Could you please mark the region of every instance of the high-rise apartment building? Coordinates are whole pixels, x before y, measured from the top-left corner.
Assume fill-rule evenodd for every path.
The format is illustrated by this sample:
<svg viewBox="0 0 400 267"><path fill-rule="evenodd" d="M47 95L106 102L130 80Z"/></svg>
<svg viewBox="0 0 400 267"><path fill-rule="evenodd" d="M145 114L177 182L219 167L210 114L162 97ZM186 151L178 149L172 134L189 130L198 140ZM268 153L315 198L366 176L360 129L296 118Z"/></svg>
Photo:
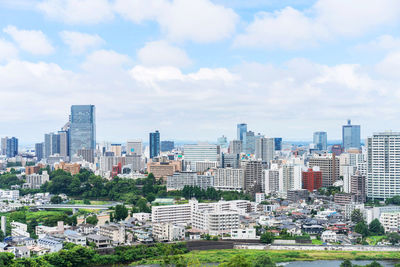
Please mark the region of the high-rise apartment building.
<svg viewBox="0 0 400 267"><path fill-rule="evenodd" d="M82 158L84 160L91 163L94 163L94 150L92 149L79 149L77 153L77 156Z"/></svg>
<svg viewBox="0 0 400 267"><path fill-rule="evenodd" d="M318 170L320 169L318 167L314 167L314 169L311 168L307 171L303 171L302 174L302 187L303 189L307 189L310 193L311 192L318 189L322 187L322 172Z"/></svg>
<svg viewBox="0 0 400 267"><path fill-rule="evenodd" d="M193 163L199 161L218 161L219 159L218 146L213 144L204 143L200 143L198 144L190 144L184 145L184 158L185 162L191 162Z"/></svg>
<svg viewBox="0 0 400 267"><path fill-rule="evenodd" d="M243 142L245 145L243 149L246 154L254 154L255 152L255 144L256 138L254 132L250 131L249 131L245 133L244 141Z"/></svg>
<svg viewBox="0 0 400 267"><path fill-rule="evenodd" d="M7 139L9 138L5 137L3 138L1 138L1 143L0 152L1 152L0 154L2 155L6 155L7 145Z"/></svg>
<svg viewBox="0 0 400 267"><path fill-rule="evenodd" d="M233 190L240 191L244 190L244 170L242 169L228 168L218 168L213 171L214 175L214 187L218 190L226 190L231 191Z"/></svg>
<svg viewBox="0 0 400 267"><path fill-rule="evenodd" d="M360 125L351 125L351 120L348 120L348 121L347 125L343 125L342 130L342 147L345 151L351 148L353 148L360 149L361 145L360 138Z"/></svg>
<svg viewBox="0 0 400 267"><path fill-rule="evenodd" d="M314 132L313 138L313 142L317 150L323 151L327 150L327 133L322 131L318 131L320 132Z"/></svg>
<svg viewBox="0 0 400 267"><path fill-rule="evenodd" d="M363 203L366 201L366 177L362 175L358 174L351 176L351 193L355 195L356 197L356 202Z"/></svg>
<svg viewBox="0 0 400 267"><path fill-rule="evenodd" d="M157 157L160 153L160 134L158 130L154 131L156 132L151 132L149 135L149 142L150 154L150 158L152 158Z"/></svg>
<svg viewBox="0 0 400 267"><path fill-rule="evenodd" d="M400 195L400 132L384 132L382 133L374 133L373 136L367 139L367 197L372 198L383 199L390 198L397 195Z"/></svg>
<svg viewBox="0 0 400 267"><path fill-rule="evenodd" d="M274 159L275 149L275 147L274 138L268 138L262 137L256 139L255 155L256 159L261 160L264 162L270 163L270 161Z"/></svg>
<svg viewBox="0 0 400 267"><path fill-rule="evenodd" d="M133 155L135 154L141 156L142 154L143 147L142 142L141 140L128 140L127 143L126 150L126 154L129 155Z"/></svg>
<svg viewBox="0 0 400 267"><path fill-rule="evenodd" d="M245 169L245 190L248 192L253 194L261 192L262 188L263 171L262 162L260 161L251 161L247 162L244 169Z"/></svg>
<svg viewBox="0 0 400 267"><path fill-rule="evenodd" d="M319 167L321 172L322 172L322 186L325 187L332 186L338 179L339 181L340 173L340 160L334 154L330 154L327 156L318 156L310 159L309 162L309 168L314 168L312 167L318 166Z"/></svg>
<svg viewBox="0 0 400 267"><path fill-rule="evenodd" d="M96 146L96 134L95 111L95 105L72 105L71 108L69 140L69 154L72 158L77 153L79 149L91 149L95 150Z"/></svg>
<svg viewBox="0 0 400 267"><path fill-rule="evenodd" d="M113 151L114 155L115 156L120 157L122 154L122 145L120 144L111 144L111 149L110 149L112 153Z"/></svg>

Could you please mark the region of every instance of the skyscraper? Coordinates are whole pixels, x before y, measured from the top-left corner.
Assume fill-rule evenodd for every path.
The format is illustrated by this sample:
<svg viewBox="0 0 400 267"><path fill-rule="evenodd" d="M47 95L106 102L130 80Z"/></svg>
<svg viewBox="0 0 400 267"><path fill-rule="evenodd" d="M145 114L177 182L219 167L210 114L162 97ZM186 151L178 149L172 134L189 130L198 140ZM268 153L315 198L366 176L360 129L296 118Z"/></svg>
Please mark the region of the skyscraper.
<svg viewBox="0 0 400 267"><path fill-rule="evenodd" d="M95 105L72 105L71 108L70 124L69 145L69 153L71 157L78 153L78 149L95 149L96 141L96 135L95 112Z"/></svg>
<svg viewBox="0 0 400 267"><path fill-rule="evenodd" d="M275 147L274 138L267 138L263 137L261 138L257 138L256 142L255 155L256 159L260 159L264 162L270 163L269 162L274 158L275 151Z"/></svg>
<svg viewBox="0 0 400 267"><path fill-rule="evenodd" d="M282 149L282 138L274 138L275 146L275 151L281 151Z"/></svg>
<svg viewBox="0 0 400 267"><path fill-rule="evenodd" d="M243 142L245 137L245 133L247 132L247 124L243 123L239 123L241 124L237 124L237 140L239 140Z"/></svg>
<svg viewBox="0 0 400 267"><path fill-rule="evenodd" d="M232 154L240 154L243 150L242 145L242 141L238 140L234 140L230 141L229 149L229 153Z"/></svg>
<svg viewBox="0 0 400 267"><path fill-rule="evenodd" d="M314 145L315 143L315 148L322 151L323 150L327 150L327 133L322 131L318 131L320 132L314 132L313 141Z"/></svg>
<svg viewBox="0 0 400 267"><path fill-rule="evenodd" d="M39 161L43 158L43 143L36 143L35 146L35 154L38 162Z"/></svg>
<svg viewBox="0 0 400 267"><path fill-rule="evenodd" d="M160 153L160 134L158 130L154 131L156 132L151 132L149 135L150 156L150 158L152 158L157 157Z"/></svg>
<svg viewBox="0 0 400 267"><path fill-rule="evenodd" d="M360 149L361 145L360 138L360 125L351 125L351 120L348 120L348 121L347 125L343 125L342 130L342 147L345 151L350 148L355 148Z"/></svg>
<svg viewBox="0 0 400 267"><path fill-rule="evenodd" d="M250 131L249 131L245 133L243 143L244 147L243 148L245 153L248 154L254 154L255 152L255 136L254 132Z"/></svg>
<svg viewBox="0 0 400 267"><path fill-rule="evenodd" d="M374 133L373 136L367 139L367 197L371 198L386 199L400 194L400 132L385 132L383 133Z"/></svg>
<svg viewBox="0 0 400 267"><path fill-rule="evenodd" d="M59 140L59 152L60 156L64 157L65 159L69 156L69 152L68 139L69 139L68 134L69 136L68 131L60 131L58 132Z"/></svg>
<svg viewBox="0 0 400 267"><path fill-rule="evenodd" d="M174 141L161 141L161 151L163 152L172 151L174 148Z"/></svg>
<svg viewBox="0 0 400 267"><path fill-rule="evenodd" d="M47 158L52 155L61 153L60 152L60 136L57 134L54 133L44 134L44 157Z"/></svg>
<svg viewBox="0 0 400 267"><path fill-rule="evenodd" d="M14 137L10 137L12 138L7 138L6 155L9 158L16 157L14 156L18 155L18 139Z"/></svg>

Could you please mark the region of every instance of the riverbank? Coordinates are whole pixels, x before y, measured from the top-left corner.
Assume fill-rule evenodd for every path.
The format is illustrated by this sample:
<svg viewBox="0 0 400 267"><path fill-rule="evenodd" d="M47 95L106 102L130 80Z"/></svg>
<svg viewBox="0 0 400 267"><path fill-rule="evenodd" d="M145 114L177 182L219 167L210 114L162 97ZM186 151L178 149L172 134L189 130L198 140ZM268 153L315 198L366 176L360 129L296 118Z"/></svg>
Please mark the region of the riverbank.
<svg viewBox="0 0 400 267"><path fill-rule="evenodd" d="M383 252L368 251L300 251L278 250L252 250L230 249L225 250L192 251L188 253L179 255L187 259L194 259L201 263L220 263L229 261L233 257L240 254L251 261L255 259L258 255L267 253L275 263L299 261L333 260L343 260L347 259L352 260L400 260L400 252L382 251ZM152 258L133 263L137 265L146 264L157 264L161 263L161 258Z"/></svg>

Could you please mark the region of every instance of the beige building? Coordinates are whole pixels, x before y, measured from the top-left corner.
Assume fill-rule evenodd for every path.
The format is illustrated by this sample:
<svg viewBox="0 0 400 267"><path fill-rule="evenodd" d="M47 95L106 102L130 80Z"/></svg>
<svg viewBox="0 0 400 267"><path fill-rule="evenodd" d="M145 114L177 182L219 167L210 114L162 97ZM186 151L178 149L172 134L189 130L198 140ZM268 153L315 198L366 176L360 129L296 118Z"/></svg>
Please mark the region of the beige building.
<svg viewBox="0 0 400 267"><path fill-rule="evenodd" d="M113 244L114 243L122 244L125 243L125 228L123 225L115 224L108 224L100 226L99 230L99 234L103 236L107 237L112 240Z"/></svg>
<svg viewBox="0 0 400 267"><path fill-rule="evenodd" d="M385 230L385 232L399 232L400 228L400 212L385 212L380 214L380 221Z"/></svg>
<svg viewBox="0 0 400 267"><path fill-rule="evenodd" d="M184 240L185 236L185 227L182 225L175 224L171 223L157 223L153 224L152 232L153 236L156 240L161 242L164 241L175 241Z"/></svg>
<svg viewBox="0 0 400 267"><path fill-rule="evenodd" d="M175 161L173 160L171 161L149 162L147 165L147 171L148 173L152 173L157 179L162 178L166 179L167 177L172 175L176 172L180 172L182 170L182 166L181 161Z"/></svg>
<svg viewBox="0 0 400 267"><path fill-rule="evenodd" d="M321 172L322 172L322 186L325 187L332 186L338 179L339 181L340 173L340 161L334 154L330 154L327 156L318 156L310 159L309 162L309 168L314 168L312 167L318 166L319 167Z"/></svg>
<svg viewBox="0 0 400 267"><path fill-rule="evenodd" d="M81 165L77 163L73 163L59 162L54 165L55 170L61 169L67 172L71 173L71 175L79 174Z"/></svg>

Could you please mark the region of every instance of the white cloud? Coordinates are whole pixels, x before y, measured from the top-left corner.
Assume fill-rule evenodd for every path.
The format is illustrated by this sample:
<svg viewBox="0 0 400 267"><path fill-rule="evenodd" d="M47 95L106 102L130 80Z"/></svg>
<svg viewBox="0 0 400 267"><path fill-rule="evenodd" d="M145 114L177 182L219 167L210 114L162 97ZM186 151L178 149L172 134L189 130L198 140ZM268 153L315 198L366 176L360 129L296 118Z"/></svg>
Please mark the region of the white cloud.
<svg viewBox="0 0 400 267"><path fill-rule="evenodd" d="M357 45L355 48L357 50L381 50L385 51L392 50L400 50L400 38L397 38L391 35L382 35L367 43Z"/></svg>
<svg viewBox="0 0 400 267"><path fill-rule="evenodd" d="M119 71L122 67L124 65L130 62L130 58L127 56L116 52L111 50L97 50L87 56L85 62L82 63L82 68L87 71L105 71L103 70L110 71Z"/></svg>
<svg viewBox="0 0 400 267"><path fill-rule="evenodd" d="M244 33L237 36L234 43L237 46L260 47L270 48L280 47L286 49L294 49L317 44L323 41L332 40L340 38L351 38L356 37L383 26L395 25L395 23L400 21L400 2L396 0L356 0L352 1L342 0L318 0L310 9L302 11L287 7L279 11L269 12L263 12L256 14L254 21L247 26Z"/></svg>
<svg viewBox="0 0 400 267"><path fill-rule="evenodd" d="M18 51L16 47L11 43L3 39L0 39L0 62L5 61L3 60L8 60L16 58L18 55Z"/></svg>
<svg viewBox="0 0 400 267"><path fill-rule="evenodd" d="M117 0L115 4L115 10L124 17L134 22L139 23L146 20L156 20L167 37L171 41L178 42L188 40L203 43L212 42L222 40L230 36L234 33L236 24L239 18L237 14L231 9L215 4L208 0L175 0L171 1L163 0Z"/></svg>
<svg viewBox="0 0 400 267"><path fill-rule="evenodd" d="M34 30L20 30L13 26L10 25L3 29L5 33L9 34L22 50L26 51L35 55L47 55L53 53L54 49L50 42L42 31Z"/></svg>
<svg viewBox="0 0 400 267"><path fill-rule="evenodd" d="M137 52L137 56L142 65L149 66L168 66L185 67L189 66L192 62L191 61L184 50L171 45L167 42L162 40L158 41L146 43L146 45Z"/></svg>
<svg viewBox="0 0 400 267"><path fill-rule="evenodd" d="M114 17L110 3L106 0L45 0L37 4L37 9L42 12L51 19L58 20L65 22L69 24L94 24L109 20Z"/></svg>
<svg viewBox="0 0 400 267"><path fill-rule="evenodd" d="M385 56L385 58L380 62L376 65L376 71L381 75L384 77L389 78L393 78L397 80L400 75L400 51L394 51L396 52L392 52Z"/></svg>
<svg viewBox="0 0 400 267"><path fill-rule="evenodd" d="M97 47L105 43L105 42L101 37L96 34L89 34L77 32L67 31L61 31L60 35L64 43L68 45L73 53L76 54L81 54L85 52L90 48Z"/></svg>

